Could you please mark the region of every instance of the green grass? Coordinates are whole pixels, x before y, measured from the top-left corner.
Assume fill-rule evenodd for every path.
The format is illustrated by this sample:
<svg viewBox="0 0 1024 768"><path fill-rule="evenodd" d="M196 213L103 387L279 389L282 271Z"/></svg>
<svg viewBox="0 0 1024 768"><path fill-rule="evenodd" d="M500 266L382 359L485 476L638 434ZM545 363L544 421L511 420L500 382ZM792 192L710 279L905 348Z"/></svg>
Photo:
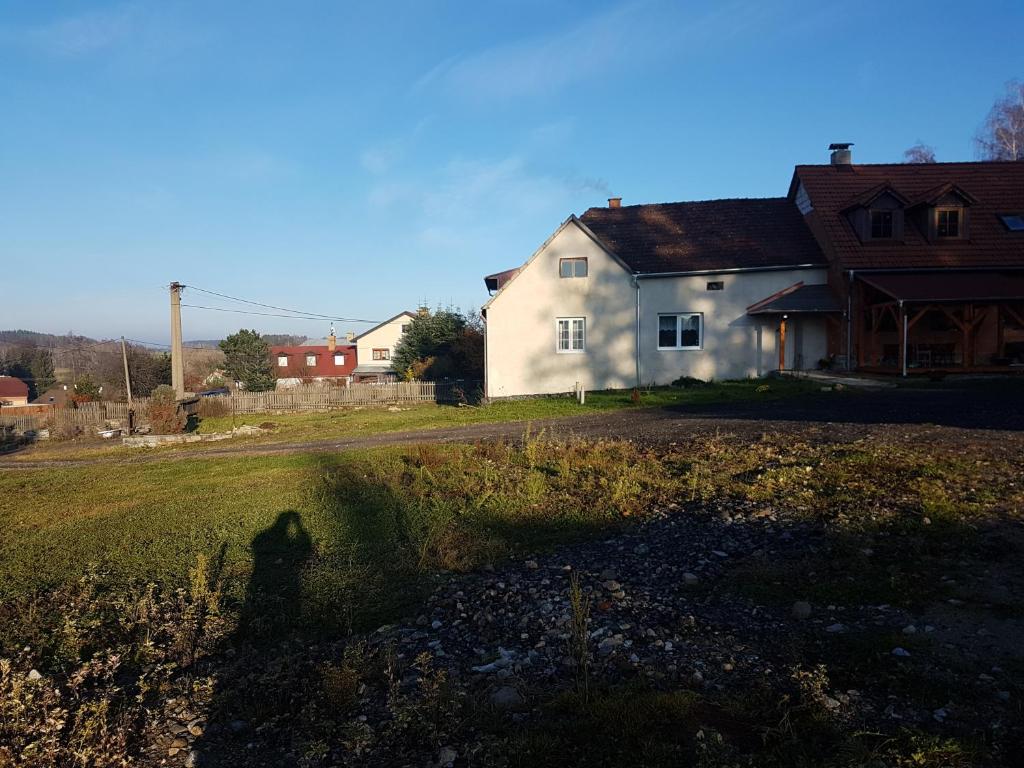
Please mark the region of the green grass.
<svg viewBox="0 0 1024 768"><path fill-rule="evenodd" d="M0 477L0 600L29 602L96 569L112 587L151 580L173 587L184 585L199 555L221 560L226 594L235 607L252 598L253 580L262 578L257 550L263 546L298 558L294 572L282 576L302 583L301 601L310 626L338 629L339 617L363 630L397 616L436 569L464 570L520 550L544 546L615 527L665 494L673 481L666 467L639 449L611 444L558 445L533 441L522 451L503 444L379 449L335 455L294 455L262 458L192 459L118 466L114 472L85 467L9 472ZM256 591L274 592L273 578ZM285 571L272 564L261 563L267 572Z"/></svg>
<svg viewBox="0 0 1024 768"><path fill-rule="evenodd" d="M397 431L440 428L482 423L531 421L591 414L626 409L713 404L755 400L766 401L803 394L819 389L820 385L789 379L767 381L759 380L743 380L714 383L700 388L686 389L663 387L642 390L639 403L634 403L628 390L589 392L583 406L570 396L556 396L500 401L477 407L422 405L402 406L403 410L395 412L382 408L345 408L324 413L254 414L235 417L234 422L230 416L203 419L198 430L204 433L229 431L233 425L273 422L278 426L277 434L264 440L308 440Z"/></svg>
<svg viewBox="0 0 1024 768"><path fill-rule="evenodd" d="M819 390L819 384L790 379L752 380L716 382L703 387L687 389L663 387L642 390L639 403L634 403L628 390L607 391L588 393L584 406L569 396L540 397L496 402L474 407L426 404L400 406L401 410L391 411L384 407L352 407L312 413L266 413L204 418L198 424L198 432L205 434L230 431L234 426L274 423L276 429L267 435L233 438L230 443L220 442L145 449L147 453L157 452L169 454L210 450L238 444L269 444L325 440L402 431L446 428L485 423L524 422L601 413L624 409L697 406L746 401L769 401L806 394ZM28 450L9 455L9 460L77 459L132 455L138 450L93 441L64 444L41 443Z"/></svg>
<svg viewBox="0 0 1024 768"><path fill-rule="evenodd" d="M344 713L332 705L310 718L320 671L305 649L417 613L438 578L567 542L620 530L669 502L730 500L778 510L779 526L814 525L821 534L818 552L802 551L792 557L738 557L721 578L697 589L702 599L752 600L786 612L794 599L811 599L819 617L824 603L915 605L946 594L938 576L1014 566L1022 548L1004 523L1018 524L1024 504L1021 461L959 444L909 444L884 433L852 445L806 444L780 433L752 442L728 436L693 438L658 455L625 443L529 440L521 447L503 443L420 445L334 453L222 458L169 456L163 461L0 472L0 657L18 658L16 683L35 668L64 686L87 665L116 658L118 682L154 673L172 691L180 668L191 674L196 657L221 664L225 648L257 648L232 656L239 668L219 671L217 703L248 718L309 744L347 727ZM616 687L595 680L592 699L539 691L534 701L546 716L522 725L473 721L514 765L561 765L575 761L595 765L816 765L828 754L834 765L970 765L975 745L909 732L887 737L857 733L803 701L804 683L733 693ZM934 651L932 640L885 631L805 640L795 656L804 664L827 664L833 686L895 690L932 707L943 705L958 681L914 666ZM421 728L424 710L414 703L394 714L396 727ZM333 675L336 701L350 701L351 673ZM894 644L913 645L912 663L897 663L889 652ZM622 393L592 400L593 408L625 407ZM97 683L96 690L127 706L138 687L119 694ZM334 414L292 416L303 430ZM535 402L498 404L517 413L537 407ZM409 417L413 412L371 412L365 418ZM29 723L22 732L31 735L42 726Z"/></svg>

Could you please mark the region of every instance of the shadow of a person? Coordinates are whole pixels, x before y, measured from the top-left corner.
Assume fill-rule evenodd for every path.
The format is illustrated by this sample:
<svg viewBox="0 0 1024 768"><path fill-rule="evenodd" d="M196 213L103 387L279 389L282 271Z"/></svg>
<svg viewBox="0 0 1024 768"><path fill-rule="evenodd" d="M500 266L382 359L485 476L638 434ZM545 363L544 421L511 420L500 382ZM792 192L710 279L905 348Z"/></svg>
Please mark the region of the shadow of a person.
<svg viewBox="0 0 1024 768"><path fill-rule="evenodd" d="M250 675L258 677L273 654L272 645L283 640L298 629L302 610L302 578L306 563L312 552L312 541L298 512L287 510L279 514L273 524L254 536L251 547L253 565L236 631L227 647L232 652L231 659L222 666L215 693L209 707L214 723L195 745L194 756L185 763L197 768L261 764L258 756L245 749L244 745L260 722L273 715L280 704L272 691L264 690L255 698L245 685Z"/></svg>
<svg viewBox="0 0 1024 768"><path fill-rule="evenodd" d="M299 513L289 510L280 513L273 524L256 535L251 544L253 567L235 639L236 645L245 642L257 644L278 639L293 628L301 613L302 587L302 573L312 549L311 539L304 527Z"/></svg>

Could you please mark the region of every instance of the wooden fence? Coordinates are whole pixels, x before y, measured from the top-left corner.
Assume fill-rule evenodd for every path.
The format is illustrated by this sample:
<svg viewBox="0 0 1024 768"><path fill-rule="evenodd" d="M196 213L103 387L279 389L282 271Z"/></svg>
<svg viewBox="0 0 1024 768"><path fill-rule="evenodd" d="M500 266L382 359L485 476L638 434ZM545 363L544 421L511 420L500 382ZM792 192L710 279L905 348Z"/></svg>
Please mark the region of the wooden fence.
<svg viewBox="0 0 1024 768"><path fill-rule="evenodd" d="M367 405L406 404L424 402L453 402L457 385L449 383L417 382L398 382L381 384L355 384L345 388L316 388L254 393L243 392L212 399L225 403L228 413L247 414L274 412L327 410L332 408ZM113 421L127 426L128 403L103 401L82 403L75 407L55 407L48 412L19 415L12 408L10 413L0 412L0 427L10 427L19 432L46 428L101 427ZM136 398L133 402L137 424L146 423L149 398ZM202 398L194 398L183 402L183 407L190 415L198 411Z"/></svg>
<svg viewBox="0 0 1024 768"><path fill-rule="evenodd" d="M313 388L254 393L236 393L229 397L223 398L235 412L240 414L285 411L297 411L324 410L336 407L431 402L451 402L454 398L455 385L446 383L422 382L396 382L379 384L355 384L342 388Z"/></svg>

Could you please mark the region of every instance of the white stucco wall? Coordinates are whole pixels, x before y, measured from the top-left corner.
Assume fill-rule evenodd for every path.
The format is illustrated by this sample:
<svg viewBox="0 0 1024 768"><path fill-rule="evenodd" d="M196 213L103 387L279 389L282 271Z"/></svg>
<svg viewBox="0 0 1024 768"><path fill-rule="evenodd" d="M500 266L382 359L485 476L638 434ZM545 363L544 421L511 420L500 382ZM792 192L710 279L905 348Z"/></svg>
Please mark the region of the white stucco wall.
<svg viewBox="0 0 1024 768"><path fill-rule="evenodd" d="M547 394L573 391L577 381L589 390L632 387L635 381L635 296L631 275L575 224L569 223L563 227L491 301L486 309L487 353L487 395L498 398L528 394ZM584 317L586 321L586 350L581 353L557 353L556 348L556 318ZM559 278L559 259L588 258L588 276L584 278Z"/></svg>
<svg viewBox="0 0 1024 768"><path fill-rule="evenodd" d="M636 384L636 295L632 276L574 223L568 223L556 234L487 305L487 396L496 398L572 391L578 381L589 390L629 388ZM827 282L824 268L640 279L640 384L667 384L684 375L705 379L743 378L763 375L778 368L778 317L748 317L745 308L797 282L819 284ZM786 368L813 368L827 350L823 318L791 315L787 323ZM702 312L704 318L703 347L698 350L658 350L658 314ZM586 319L586 352L579 353L556 352L556 318L581 317ZM587 257L589 270L588 278L560 279L558 269L560 258ZM708 281L723 281L723 291L707 291Z"/></svg>
<svg viewBox="0 0 1024 768"><path fill-rule="evenodd" d="M747 307L802 280L806 285L826 283L826 271L822 269L728 273L668 278L641 278L641 380L643 384L666 384L683 375L709 380L760 376L778 368L778 318L773 316L751 317L746 314ZM813 368L826 351L824 321L821 317L804 317L794 314L787 321L786 368ZM659 350L657 340L659 314L702 313L704 323L703 348L698 350ZM707 284L712 281L724 282L722 291L707 291Z"/></svg>
<svg viewBox="0 0 1024 768"><path fill-rule="evenodd" d="M373 356L373 349L388 349L393 357L395 347L402 336L402 326L411 323L411 318L403 313L396 318L370 331L356 339L357 357L357 364L361 371L366 367L380 368L382 372L391 372L391 361L374 361Z"/></svg>

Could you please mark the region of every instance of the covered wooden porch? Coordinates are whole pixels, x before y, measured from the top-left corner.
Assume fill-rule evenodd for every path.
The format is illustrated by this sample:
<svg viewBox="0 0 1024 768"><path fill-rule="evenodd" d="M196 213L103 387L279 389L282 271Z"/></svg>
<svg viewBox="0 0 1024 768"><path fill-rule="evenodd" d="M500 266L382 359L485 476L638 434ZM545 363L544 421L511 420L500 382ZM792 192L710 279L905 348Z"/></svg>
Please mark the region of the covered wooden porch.
<svg viewBox="0 0 1024 768"><path fill-rule="evenodd" d="M943 372L1024 373L1024 275L1017 273L948 271L940 273L899 273L859 276L855 286L855 304L860 310L855 319L855 343L857 368L862 371L907 375Z"/></svg>

